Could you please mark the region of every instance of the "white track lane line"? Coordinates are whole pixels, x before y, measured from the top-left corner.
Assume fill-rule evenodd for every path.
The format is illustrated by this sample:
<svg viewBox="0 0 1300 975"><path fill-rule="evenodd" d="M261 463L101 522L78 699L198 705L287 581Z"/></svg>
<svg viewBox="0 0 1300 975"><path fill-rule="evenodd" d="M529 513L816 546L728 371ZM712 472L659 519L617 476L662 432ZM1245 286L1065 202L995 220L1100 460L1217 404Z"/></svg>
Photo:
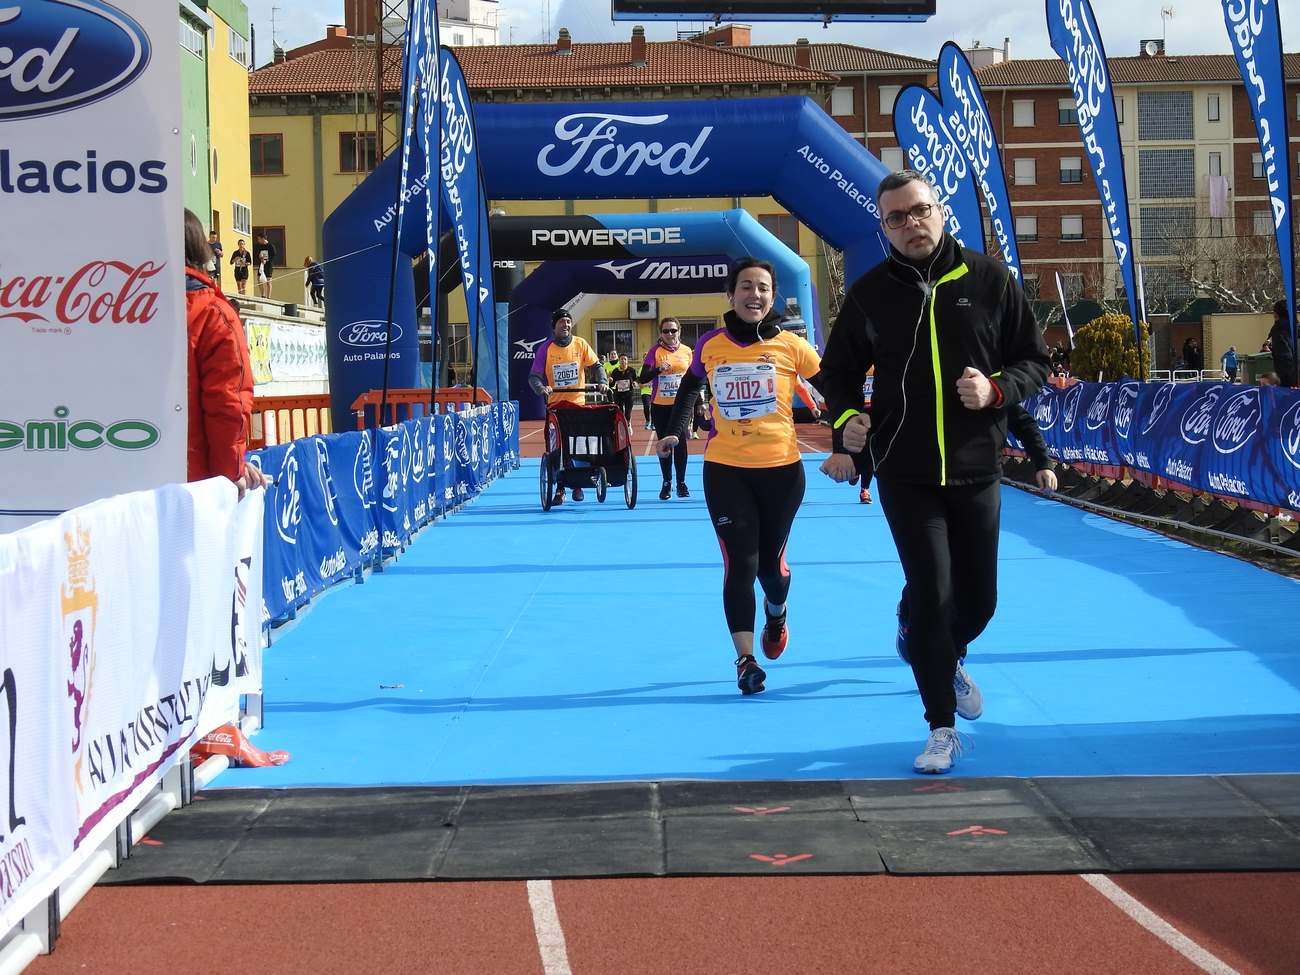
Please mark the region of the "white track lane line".
<svg viewBox="0 0 1300 975"><path fill-rule="evenodd" d="M526 883L536 937L542 962L544 975L571 975L565 940L554 899L552 882L548 880L531 880Z"/></svg>
<svg viewBox="0 0 1300 975"><path fill-rule="evenodd" d="M525 440L533 436L540 434L544 428L540 427L528 433L523 435L520 439Z"/></svg>
<svg viewBox="0 0 1300 975"><path fill-rule="evenodd" d="M1148 908L1105 875L1095 874L1081 874L1081 878L1138 924L1204 971L1213 975L1241 975L1236 970L1183 934Z"/></svg>

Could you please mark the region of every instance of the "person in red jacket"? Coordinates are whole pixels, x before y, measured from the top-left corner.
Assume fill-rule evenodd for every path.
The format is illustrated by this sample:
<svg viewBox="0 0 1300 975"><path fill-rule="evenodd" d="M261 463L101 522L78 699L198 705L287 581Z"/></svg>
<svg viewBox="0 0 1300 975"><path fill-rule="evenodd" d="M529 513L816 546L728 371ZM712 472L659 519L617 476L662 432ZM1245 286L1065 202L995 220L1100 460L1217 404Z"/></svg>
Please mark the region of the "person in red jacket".
<svg viewBox="0 0 1300 975"><path fill-rule="evenodd" d="M236 483L241 498L246 490L264 485L263 473L243 460L252 418L253 376L245 333L237 311L206 271L213 257L200 219L187 209L184 220L188 357L188 481L194 481L222 475Z"/></svg>

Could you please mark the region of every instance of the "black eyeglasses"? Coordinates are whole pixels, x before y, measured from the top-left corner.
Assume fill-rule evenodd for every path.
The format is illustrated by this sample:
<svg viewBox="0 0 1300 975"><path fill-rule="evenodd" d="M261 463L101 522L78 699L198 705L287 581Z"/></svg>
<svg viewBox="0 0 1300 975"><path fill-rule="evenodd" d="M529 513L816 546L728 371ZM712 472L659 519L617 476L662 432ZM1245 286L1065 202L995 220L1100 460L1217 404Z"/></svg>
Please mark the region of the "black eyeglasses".
<svg viewBox="0 0 1300 975"><path fill-rule="evenodd" d="M905 211L892 211L886 215L883 222L888 229L899 229L903 227L912 219L919 223L929 218L934 208L934 204L924 203L916 205Z"/></svg>
<svg viewBox="0 0 1300 975"><path fill-rule="evenodd" d="M679 329L661 329L661 334L678 334Z"/></svg>

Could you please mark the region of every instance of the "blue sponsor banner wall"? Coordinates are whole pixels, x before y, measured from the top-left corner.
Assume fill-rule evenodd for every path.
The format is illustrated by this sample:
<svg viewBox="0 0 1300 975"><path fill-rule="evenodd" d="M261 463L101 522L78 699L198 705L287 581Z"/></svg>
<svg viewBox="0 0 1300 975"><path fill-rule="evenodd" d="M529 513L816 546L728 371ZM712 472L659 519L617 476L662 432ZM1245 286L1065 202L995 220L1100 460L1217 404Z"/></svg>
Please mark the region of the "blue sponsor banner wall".
<svg viewBox="0 0 1300 975"><path fill-rule="evenodd" d="M1126 381L1106 384L1080 383L1064 390L1047 386L1023 404L1035 418L1052 455L1060 461L1129 468L1171 481L1196 491L1293 510L1300 509L1300 391L1269 386L1259 387L1221 383L1147 384Z"/></svg>
<svg viewBox="0 0 1300 975"><path fill-rule="evenodd" d="M263 624L283 620L323 589L400 550L423 525L479 494L494 479L515 468L519 455L518 404L506 402L406 421L388 428L311 437L249 453L249 460L274 480L265 495Z"/></svg>

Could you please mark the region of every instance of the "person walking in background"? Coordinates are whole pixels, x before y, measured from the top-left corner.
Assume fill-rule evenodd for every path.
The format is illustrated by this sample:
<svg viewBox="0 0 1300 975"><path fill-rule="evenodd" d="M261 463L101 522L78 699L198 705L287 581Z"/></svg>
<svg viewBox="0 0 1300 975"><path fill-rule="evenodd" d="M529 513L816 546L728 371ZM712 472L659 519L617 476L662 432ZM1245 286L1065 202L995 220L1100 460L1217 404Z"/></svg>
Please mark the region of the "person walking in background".
<svg viewBox="0 0 1300 975"><path fill-rule="evenodd" d="M260 297L270 299L272 286L273 270L277 256L276 248L265 235L259 235L256 239L255 257L258 271L258 292Z"/></svg>
<svg viewBox="0 0 1300 975"><path fill-rule="evenodd" d="M1268 336L1268 340L1273 357L1274 368L1281 386L1296 387L1298 378L1297 361L1296 352L1291 341L1291 331L1286 301L1280 300L1273 305L1274 320Z"/></svg>
<svg viewBox="0 0 1300 975"><path fill-rule="evenodd" d="M772 264L746 256L733 265L726 287L731 308L724 314L724 326L702 336L680 384L666 424L659 428L658 452L662 463L684 441L697 395L707 381L713 393L713 430L707 442L703 466L704 496L723 557L723 609L734 648L737 686L746 697L764 690L766 674L754 658L756 602L754 587L756 580L764 593L764 623L759 643L766 658L777 659L788 644L787 603L791 577L785 554L793 519L805 492L804 472L795 433L791 401L800 376L818 386L821 377L818 353L806 340L780 327L781 315L773 310L777 282Z"/></svg>
<svg viewBox="0 0 1300 975"><path fill-rule="evenodd" d="M245 295L250 268L253 258L243 239L239 239L230 261L239 295Z"/></svg>
<svg viewBox="0 0 1300 975"><path fill-rule="evenodd" d="M631 367L628 355L620 355L614 370L609 375L609 383L613 392L613 400L628 420L630 429L637 385L637 372Z"/></svg>
<svg viewBox="0 0 1300 975"><path fill-rule="evenodd" d="M957 714L971 721L982 715L982 695L962 663L968 645L983 631L996 609L1001 459L1008 409L1039 389L1048 375L1049 359L1030 306L1004 264L959 245L944 229L944 215L932 185L920 174L907 170L885 177L877 195L890 248L887 259L851 285L829 338L823 363L825 395L833 425L833 452L821 469L836 482L860 475L852 455L868 449L880 500L904 570L911 618L906 647L931 733L912 769L924 773L949 772L964 746L954 727ZM870 413L863 413L863 386L870 367L875 366ZM857 596L847 596L845 606L857 606Z"/></svg>
<svg viewBox="0 0 1300 975"><path fill-rule="evenodd" d="M1228 349L1221 358L1221 366L1226 377L1229 383L1236 383L1239 365L1238 355L1234 346L1230 345Z"/></svg>
<svg viewBox="0 0 1300 975"><path fill-rule="evenodd" d="M245 332L236 310L206 271L214 258L198 217L187 209L184 214L185 277L188 343L188 445L187 480L195 481L221 475L236 483L241 498L246 490L264 485L263 473L243 460L250 430L253 399L253 375Z"/></svg>
<svg viewBox="0 0 1300 975"><path fill-rule="evenodd" d="M652 406L653 390L651 384L647 382L640 385L640 395L644 420L644 429L651 430L653 425L651 408Z"/></svg>
<svg viewBox="0 0 1300 975"><path fill-rule="evenodd" d="M682 378L692 363L692 349L680 342L680 323L676 318L666 317L660 321L660 340L647 352L639 378L641 382L651 382L653 387L651 414L656 434L661 440L668 432L668 425ZM668 500L672 494L672 479L674 464L676 469L676 489L678 497L689 498L689 490L685 481L688 447L684 435L677 443L671 458L661 455L660 463L663 482L659 496L660 500Z"/></svg>
<svg viewBox="0 0 1300 975"><path fill-rule="evenodd" d="M322 266L307 255L304 261L305 277L309 292L309 300L314 306L321 307L324 303L324 293L325 279Z"/></svg>

